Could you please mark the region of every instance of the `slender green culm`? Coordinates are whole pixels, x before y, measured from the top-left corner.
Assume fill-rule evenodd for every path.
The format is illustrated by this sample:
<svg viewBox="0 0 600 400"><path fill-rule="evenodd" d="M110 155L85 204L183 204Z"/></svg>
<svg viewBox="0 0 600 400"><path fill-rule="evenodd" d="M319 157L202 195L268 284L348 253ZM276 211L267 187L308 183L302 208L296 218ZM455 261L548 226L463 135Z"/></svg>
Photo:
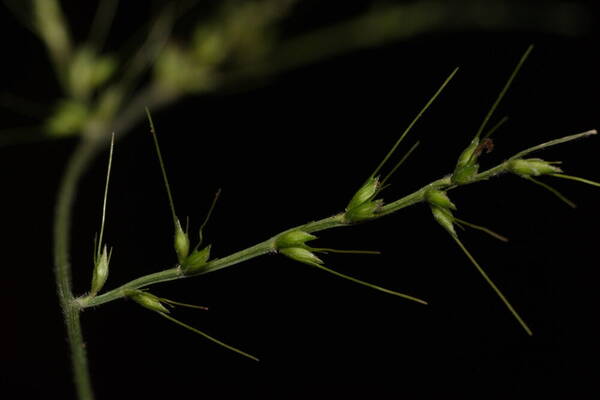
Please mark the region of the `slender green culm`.
<svg viewBox="0 0 600 400"><path fill-rule="evenodd" d="M464 253L469 259L486 281L496 293L515 318L530 337L533 334L531 330L514 308L500 290L489 277L487 274L466 248L457 236L453 235L452 237L459 246Z"/></svg>
<svg viewBox="0 0 600 400"><path fill-rule="evenodd" d="M600 187L600 183L583 178L564 174L558 173L552 173L554 174L549 174L549 175L560 178L579 182L598 187Z"/></svg>
<svg viewBox="0 0 600 400"><path fill-rule="evenodd" d="M503 125L510 119L506 116L499 121L491 128L489 129L483 137L483 141L484 140L488 138L494 133Z"/></svg>
<svg viewBox="0 0 600 400"><path fill-rule="evenodd" d="M416 123L435 100L447 85L457 72L459 68L457 66L452 72L446 79L440 87L420 111L401 135L392 148L387 154L371 175L370 174L370 179L375 177L383 166L395 151L404 138Z"/></svg>
<svg viewBox="0 0 600 400"><path fill-rule="evenodd" d="M341 273L324 266L320 264L311 262L310 265L311 265L329 273L342 278L359 284L382 292L396 296L416 302L422 304L427 305L428 303L421 299L408 295L378 286L358 279Z"/></svg>
<svg viewBox="0 0 600 400"><path fill-rule="evenodd" d="M473 229L479 230L499 240L504 242L508 242L510 240L504 236L497 233L488 228L468 222L458 218L454 217L454 221L460 225L464 225Z"/></svg>
<svg viewBox="0 0 600 400"><path fill-rule="evenodd" d="M167 319L195 333L200 335L209 340L229 350L255 361L259 361L259 359L252 355L234 347L223 342L189 325L184 323L165 313L158 312L158 314Z"/></svg>
<svg viewBox="0 0 600 400"><path fill-rule="evenodd" d="M99 236L96 247L96 260L100 259L103 240L103 236L105 225L106 209L109 184L110 177L111 173L112 163L114 149L115 135L114 131L112 134L109 153L109 157L106 178L102 209L101 224Z"/></svg>
<svg viewBox="0 0 600 400"><path fill-rule="evenodd" d="M394 167L384 178L381 182L380 185L380 190L383 190L384 186L387 181L396 171L409 157L416 148L421 144L418 140L406 153L401 159Z"/></svg>
<svg viewBox="0 0 600 400"><path fill-rule="evenodd" d="M572 208L576 208L577 206L574 202L570 200L556 189L549 185L534 178L530 176L526 177L523 178L526 179L544 188L549 191L562 201Z"/></svg>
<svg viewBox="0 0 600 400"><path fill-rule="evenodd" d="M208 307L179 302L171 300L166 298L158 297L159 300L170 305L179 306L207 311Z"/></svg>
<svg viewBox="0 0 600 400"><path fill-rule="evenodd" d="M203 241L203 231L209 220L219 198L221 193L221 189L218 189L214 197L208 212L204 220L199 229L199 241L197 245L195 246L195 250L197 250L201 245Z"/></svg>
<svg viewBox="0 0 600 400"><path fill-rule="evenodd" d="M529 45L527 49L521 58L495 101L490 109L486 115L475 136L476 139L478 139L485 128L491 117L508 90L519 71L533 49L534 45Z"/></svg>
<svg viewBox="0 0 600 400"><path fill-rule="evenodd" d="M153 140L157 154L163 178L167 193L173 220L176 226L179 222L176 213L173 199L167 175L165 165L160 148L155 128L149 109L146 107L145 109L150 126L150 129Z"/></svg>

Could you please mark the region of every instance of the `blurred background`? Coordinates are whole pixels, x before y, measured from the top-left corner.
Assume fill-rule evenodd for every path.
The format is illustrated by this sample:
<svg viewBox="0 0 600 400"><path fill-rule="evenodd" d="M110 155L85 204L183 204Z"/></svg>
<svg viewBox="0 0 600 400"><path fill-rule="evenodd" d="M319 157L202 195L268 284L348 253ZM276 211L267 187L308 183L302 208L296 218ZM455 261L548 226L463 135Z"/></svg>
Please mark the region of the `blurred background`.
<svg viewBox="0 0 600 400"><path fill-rule="evenodd" d="M339 212L452 69L459 65L459 73L403 143L405 152L417 139L422 144L391 181L382 197L390 202L450 172L528 44L536 47L494 116L511 118L494 136L495 150L482 158L482 168L493 166L520 150L551 139L598 127L598 22L595 1L253 1L94 2L4 1L0 6L3 52L0 91L0 166L3 182L0 232L4 251L0 291L3 313L0 388L24 398L74 398L66 339L52 272L52 220L57 186L68 159L80 138L104 141L113 129L117 137L109 197L105 239L114 249L107 289L173 265L172 222L143 107L151 107L180 217L188 216L195 232L219 187L223 192L205 234L216 258L253 245L282 230ZM596 277L600 190L579 184L545 179L579 205L574 211L539 187L510 175L451 192L460 218L486 226L510 238L505 245L473 230L458 234L532 328L535 336L528 337L426 208L420 204L380 220L351 228L321 232L318 243L324 247L381 250L382 256L325 255L325 265L361 279L428 300L426 307L364 288L278 256L265 256L209 275L154 286L151 291L159 296L211 307L207 312L179 309L176 317L262 359L260 364L244 359L176 326L129 301L117 301L83 313L82 320L97 398L248 398L339 398L351 395L369 398L474 393L485 398L550 393L568 396L596 391L598 345ZM107 155L103 149L83 177L74 211L71 261L76 295L90 290L94 233L99 229ZM563 161L566 173L600 181L597 137L547 150L539 157Z"/></svg>

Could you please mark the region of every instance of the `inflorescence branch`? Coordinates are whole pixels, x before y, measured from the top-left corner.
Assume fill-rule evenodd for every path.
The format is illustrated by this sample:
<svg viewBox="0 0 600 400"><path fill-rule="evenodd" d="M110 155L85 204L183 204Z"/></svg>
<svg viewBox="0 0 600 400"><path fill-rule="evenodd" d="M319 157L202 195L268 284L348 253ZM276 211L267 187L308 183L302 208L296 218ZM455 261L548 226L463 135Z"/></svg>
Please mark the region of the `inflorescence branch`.
<svg viewBox="0 0 600 400"><path fill-rule="evenodd" d="M251 247L237 252L225 257L208 261L201 270L191 275L185 275L179 266L141 277L112 290L88 300L78 299L80 307L85 308L98 306L125 297L127 289L138 289L159 283L201 275L232 266L259 256L275 252L276 250L275 241L283 234L293 231L301 231L312 233L334 228L355 225L346 219L346 213L340 213L333 216L301 225L285 231ZM416 191L382 207L380 212L370 219L376 219L393 213L405 208L425 201L425 193L431 189L446 190L454 189L459 186L452 184L450 174L424 186ZM470 184L486 180L504 173L509 172L509 163L516 158L512 157L506 161L494 167L476 174ZM555 140L528 149L516 155L522 155L554 145L596 134L597 130L590 130L585 132Z"/></svg>
<svg viewBox="0 0 600 400"><path fill-rule="evenodd" d="M258 359L174 318L167 307L181 306L203 308L158 297L143 289L153 284L200 275L219 270L265 254L278 254L363 286L425 305L424 300L346 275L328 267L317 254L337 253L366 254L381 254L377 251L332 249L324 246L312 247L306 243L319 239L313 234L323 230L352 225L380 218L415 204L424 203L429 205L434 219L451 237L529 336L533 332L499 288L492 280L460 239L454 227L476 229L503 241L508 239L485 227L465 221L454 216L457 208L448 195L449 191L458 187L489 179L504 173L514 174L545 188L571 206L576 206L556 189L536 178L546 175L596 186L600 184L584 178L563 174L556 162L551 162L538 158L523 158L531 153L552 146L597 134L595 129L549 141L519 152L493 168L480 172L479 159L483 152L490 152L494 146L490 136L507 121L505 116L482 136L491 117L532 50L530 45L515 67L468 146L462 151L452 173L432 182L418 190L386 205L378 196L386 188L385 184L416 148L419 142L415 143L381 180L380 173L409 132L453 78L458 69L454 70L417 114L374 171L352 197L342 213L289 229L253 246L222 258L211 259L211 244L200 249L204 238L203 230L214 208L219 192L216 196L199 231L197 243L192 249L187 225L184 231L175 211L175 207L155 127L147 107L146 112L157 154L174 224L174 239L173 244L177 258L177 264L169 269L141 277L103 294L97 295L106 279L110 257L105 245L101 251L105 208L111 162L110 157L107 176L100 238L95 251L95 267L91 293L73 300L73 307L81 309L97 306L122 298L129 298L145 308L158 313L163 317L228 349L254 360Z"/></svg>

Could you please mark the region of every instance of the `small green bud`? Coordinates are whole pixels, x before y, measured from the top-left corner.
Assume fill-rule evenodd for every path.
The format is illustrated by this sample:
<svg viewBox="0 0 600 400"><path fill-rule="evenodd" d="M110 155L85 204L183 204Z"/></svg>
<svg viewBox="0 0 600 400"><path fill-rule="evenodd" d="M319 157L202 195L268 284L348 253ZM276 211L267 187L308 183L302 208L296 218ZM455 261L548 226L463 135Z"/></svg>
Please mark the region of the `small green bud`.
<svg viewBox="0 0 600 400"><path fill-rule="evenodd" d="M101 290L105 283L107 279L109 271L109 263L108 250L105 244L102 253L96 261L94 268L93 273L91 288L91 295L94 296Z"/></svg>
<svg viewBox="0 0 600 400"><path fill-rule="evenodd" d="M352 209L349 209L345 214L346 219L350 222L358 222L370 219L375 218L380 211L383 204L383 200L377 200L375 201L368 201Z"/></svg>
<svg viewBox="0 0 600 400"><path fill-rule="evenodd" d="M316 264L321 264L324 262L315 255L315 254L308 250L304 248L296 247L290 247L288 248L284 248L278 251L282 254L294 260L307 264L311 265Z"/></svg>
<svg viewBox="0 0 600 400"><path fill-rule="evenodd" d="M45 127L50 135L59 137L72 135L80 133L88 120L90 113L88 106L82 102L71 100L63 100L58 103L51 116L45 121Z"/></svg>
<svg viewBox="0 0 600 400"><path fill-rule="evenodd" d="M196 62L201 65L208 65L210 66L217 65L227 58L227 56L230 49L226 39L220 29L202 24L198 28L194 33L192 41L192 46L193 56Z"/></svg>
<svg viewBox="0 0 600 400"><path fill-rule="evenodd" d="M201 250L194 250L191 255L188 256L183 264L183 271L187 274L192 274L198 271L205 266L209 259L210 255L211 245L209 245Z"/></svg>
<svg viewBox="0 0 600 400"><path fill-rule="evenodd" d="M445 209L456 210L456 206L452 203L448 196L446 192L435 189L431 189L426 192L425 197L426 201L432 205Z"/></svg>
<svg viewBox="0 0 600 400"><path fill-rule="evenodd" d="M477 161L476 158L475 153L479 145L479 138L474 138L470 144L463 151L459 157L457 162L456 169L468 165L475 163Z"/></svg>
<svg viewBox="0 0 600 400"><path fill-rule="evenodd" d="M452 177L452 181L454 184L461 185L469 183L473 180L473 177L477 174L479 169L479 165L475 163L476 164L466 165L459 168L457 167L454 172Z"/></svg>
<svg viewBox="0 0 600 400"><path fill-rule="evenodd" d="M507 163L507 169L511 172L521 176L538 176L547 174L558 173L563 171L558 167L554 166L547 162L541 159L534 158L532 159L518 159L512 160Z"/></svg>
<svg viewBox="0 0 600 400"><path fill-rule="evenodd" d="M369 178L368 180L354 195L346 208L347 211L351 210L373 199L377 192L380 186L379 177Z"/></svg>
<svg viewBox="0 0 600 400"><path fill-rule="evenodd" d="M212 66L199 64L194 60L193 53L190 49L180 47L180 46L170 43L164 47L154 65L154 74L156 82L163 90L176 93L186 93L209 89L214 87L214 74Z"/></svg>
<svg viewBox="0 0 600 400"><path fill-rule="evenodd" d="M305 243L305 242L317 239L317 237L309 233L302 231L296 230L285 233L281 235L276 239L275 244L276 248L281 249L293 247L302 247Z"/></svg>
<svg viewBox="0 0 600 400"><path fill-rule="evenodd" d="M114 59L109 56L96 54L90 47L81 47L74 55L69 67L69 87L72 95L77 98L82 99L88 98L91 94L93 90L105 83L113 74L116 69L117 65Z"/></svg>
<svg viewBox="0 0 600 400"><path fill-rule="evenodd" d="M130 298L140 305L150 310L159 312L164 313L169 313L168 309L164 307L159 298L149 293L139 290L126 290L125 295L126 297Z"/></svg>
<svg viewBox="0 0 600 400"><path fill-rule="evenodd" d="M189 254L190 244L189 238L186 232L184 232L178 219L176 219L175 228L174 246L175 248L179 263L183 264Z"/></svg>
<svg viewBox="0 0 600 400"><path fill-rule="evenodd" d="M478 138L474 138L467 148L462 152L458 159L452 178L452 183L459 185L465 184L471 182L473 178L473 176L477 174L479 167L477 163L477 152L480 142Z"/></svg>
<svg viewBox="0 0 600 400"><path fill-rule="evenodd" d="M432 205L431 208L434 219L445 229L453 236L457 236L454 228L454 218L451 212L447 209L442 208Z"/></svg>

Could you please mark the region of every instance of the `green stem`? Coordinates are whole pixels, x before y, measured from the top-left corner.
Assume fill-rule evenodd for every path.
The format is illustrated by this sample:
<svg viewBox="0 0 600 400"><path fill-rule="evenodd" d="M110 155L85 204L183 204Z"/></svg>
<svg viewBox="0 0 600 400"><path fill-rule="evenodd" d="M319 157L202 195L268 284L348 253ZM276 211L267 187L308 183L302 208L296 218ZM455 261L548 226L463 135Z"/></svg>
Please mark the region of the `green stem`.
<svg viewBox="0 0 600 400"><path fill-rule="evenodd" d="M451 188L451 179L449 175L445 177L437 180L406 196L389 204L384 205L377 216L384 216L398 211L409 206L422 202L424 200L426 192L431 189L440 189Z"/></svg>
<svg viewBox="0 0 600 400"><path fill-rule="evenodd" d="M181 279L216 271L268 253L276 251L275 239L286 232L300 230L310 233L351 225L345 221L344 213L336 215L289 229L267 240L223 258L210 261L201 271L190 275L184 275L182 270L178 267L168 269L138 278L125 284L120 287L93 298L80 298L79 303L83 308L98 306L125 297L127 290L138 289L158 283ZM447 187L451 184L449 176L435 181L413 193L383 207L379 216L386 215L422 201L426 191L433 187ZM485 172L475 177L476 181L480 175L487 179Z"/></svg>
<svg viewBox="0 0 600 400"><path fill-rule="evenodd" d="M127 290L138 289L158 283L170 281L208 273L232 266L256 257L276 251L275 242L277 235L269 239L246 249L237 252L223 258L213 260L207 263L204 268L196 273L185 276L180 267L172 268L138 278L120 287L93 298L92 299L80 298L79 302L82 307L91 307L96 306L125 297ZM334 216L293 228L287 231L299 230L303 230L309 233L346 225L343 221L343 214Z"/></svg>
<svg viewBox="0 0 600 400"><path fill-rule="evenodd" d="M81 140L68 162L66 169L59 187L54 220L54 269L60 305L63 312L67 333L67 337L71 353L74 383L80 400L93 400L94 398L80 320L80 314L84 300L74 297L71 282L71 267L69 261L72 208L76 194L76 188L80 179L93 159L104 147L108 143L107 136L101 133L111 130L96 129L83 132ZM118 132L122 135L144 116L144 105L152 106L156 109L161 108L175 100L173 97L166 96L155 88L150 87L139 94L112 125L113 131Z"/></svg>
<svg viewBox="0 0 600 400"><path fill-rule="evenodd" d="M70 245L71 213L76 190L76 186L87 166L91 162L101 146L100 142L83 139L79 144L70 159L60 185L55 213L54 232L54 255L55 273L60 305L62 309L66 326L68 341L71 351L74 379L79 399L84 400L94 399L80 320L81 309L78 302L74 299L71 280L71 268L69 260Z"/></svg>
<svg viewBox="0 0 600 400"><path fill-rule="evenodd" d="M179 267L168 269L138 278L125 284L120 287L93 298L78 298L78 305L83 308L96 306L125 297L125 289L138 289L155 284L204 274L232 266L256 257L276 251L275 241L280 235L292 231L299 230L309 233L317 232L338 227L351 226L352 224L346 220L344 212L330 217L291 228L249 248L242 250L220 259L215 259L207 263L203 269L193 274L185 275ZM452 184L451 176L447 175L443 178L436 180L412 193L383 207L374 219L382 217L423 201L428 190L435 189L449 190L459 187ZM507 171L507 161L492 168L477 174L470 183L486 180L501 174ZM581 134L568 136L564 138L555 140L524 151L533 149L537 150L546 146L562 143L595 133L595 131L589 131ZM515 158L511 157L509 161Z"/></svg>

